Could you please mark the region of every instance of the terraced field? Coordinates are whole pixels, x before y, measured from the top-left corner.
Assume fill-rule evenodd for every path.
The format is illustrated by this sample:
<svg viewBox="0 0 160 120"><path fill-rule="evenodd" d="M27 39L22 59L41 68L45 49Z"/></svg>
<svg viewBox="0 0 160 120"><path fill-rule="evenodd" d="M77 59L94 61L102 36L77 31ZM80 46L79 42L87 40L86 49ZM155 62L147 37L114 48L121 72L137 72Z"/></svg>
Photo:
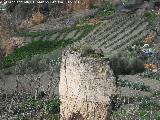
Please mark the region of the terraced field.
<svg viewBox="0 0 160 120"><path fill-rule="evenodd" d="M24 37L24 39L25 45L22 47L18 49L13 53L10 54L2 59L1 58L0 65L0 69L4 69L16 65L16 62L27 58L31 58L35 56L33 55L40 54L46 54L58 49L61 49L66 47L74 42L81 40L84 37L95 28L96 25L87 25L83 26L78 26L66 27L63 29L59 29L43 31L34 31L36 32L27 31L19 32L15 35L19 36Z"/></svg>
<svg viewBox="0 0 160 120"><path fill-rule="evenodd" d="M145 38L145 37L149 32L148 28L147 30L148 23L142 18L138 17L134 14L129 14L131 15L125 14L120 14L122 15L115 16L112 18L108 20L106 20L95 29L82 40L82 44L88 44L95 48L101 48L107 56L113 55L116 54L116 53L124 50L130 45L137 41L142 40Z"/></svg>
<svg viewBox="0 0 160 120"><path fill-rule="evenodd" d="M116 54L116 53L124 50L129 46L135 42L141 40L142 40L146 37L149 32L147 28L148 24L143 18L139 17L134 14L126 14L122 14L114 15L114 16L106 20L102 21L102 23L93 30L95 26L91 26L73 27L56 30L43 31L29 32L23 32L16 34L19 36L25 37L27 43L31 42L33 40L37 41L40 40L46 40L55 41L59 40L76 42L77 41L81 40L82 44L86 44L91 46L94 48L101 48L104 52L106 56L110 56Z"/></svg>
<svg viewBox="0 0 160 120"><path fill-rule="evenodd" d="M67 27L63 29L59 29L47 30L43 31L39 30L40 31L25 31L17 33L17 36L24 37L26 43L30 43L32 41L37 41L41 40L43 41L47 40L52 41L58 41L56 40L61 41L59 40L66 41L70 41L74 42L81 39L87 35L95 26L93 25L85 25L87 26L83 26L77 27L75 26L71 27Z"/></svg>

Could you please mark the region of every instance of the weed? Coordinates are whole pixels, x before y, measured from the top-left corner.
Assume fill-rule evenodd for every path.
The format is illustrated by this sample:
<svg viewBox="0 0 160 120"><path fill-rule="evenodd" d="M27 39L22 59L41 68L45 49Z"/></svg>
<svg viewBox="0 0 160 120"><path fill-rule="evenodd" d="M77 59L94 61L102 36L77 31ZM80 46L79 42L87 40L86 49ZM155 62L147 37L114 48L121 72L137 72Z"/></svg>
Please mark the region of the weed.
<svg viewBox="0 0 160 120"><path fill-rule="evenodd" d="M131 82L128 80L120 80L122 79L118 80L118 85L122 87L128 87L132 89L144 91L150 91L150 87L145 85L143 82Z"/></svg>
<svg viewBox="0 0 160 120"><path fill-rule="evenodd" d="M158 72L154 72L151 70L145 70L144 72L139 74L140 76L149 78L153 79L158 80L160 81L160 74Z"/></svg>
<svg viewBox="0 0 160 120"><path fill-rule="evenodd" d="M158 16L154 13L156 12L149 11L147 12L145 12L144 16L145 16L147 21L149 22L151 26L155 26L157 18Z"/></svg>
<svg viewBox="0 0 160 120"><path fill-rule="evenodd" d="M86 57L97 58L104 57L103 52L100 48L100 50L96 49L93 49L89 46L82 45L80 46L72 46L72 50L80 53L82 57Z"/></svg>
<svg viewBox="0 0 160 120"><path fill-rule="evenodd" d="M19 118L28 120L33 119L39 119L39 116L41 119L46 118L55 118L52 120L59 120L59 115L58 117L60 106L59 98L57 97L52 98L48 99L35 99L35 98L31 96L27 96L29 97L23 102L19 104L15 107L13 111L14 111L14 113L18 115L19 119L21 119ZM29 116L26 114L23 115L23 117L22 117L22 113L33 113L31 114L33 115ZM36 114L34 112L35 110Z"/></svg>
<svg viewBox="0 0 160 120"><path fill-rule="evenodd" d="M104 2L98 9L97 16L101 16L99 17L103 16L107 16L110 15L114 13L116 9L115 8L110 2Z"/></svg>

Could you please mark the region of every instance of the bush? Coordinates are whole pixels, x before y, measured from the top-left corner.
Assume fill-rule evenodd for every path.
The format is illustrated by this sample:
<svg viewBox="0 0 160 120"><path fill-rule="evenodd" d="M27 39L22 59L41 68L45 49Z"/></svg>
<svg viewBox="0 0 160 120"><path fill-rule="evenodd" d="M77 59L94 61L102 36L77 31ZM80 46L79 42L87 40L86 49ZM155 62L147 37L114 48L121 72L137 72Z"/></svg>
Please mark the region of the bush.
<svg viewBox="0 0 160 120"><path fill-rule="evenodd" d="M131 73L132 74L139 73L144 71L144 63L141 59L137 58L131 58L133 59L129 59L131 60L127 62L129 62L128 69Z"/></svg>
<svg viewBox="0 0 160 120"><path fill-rule="evenodd" d="M104 57L103 51L100 49L94 49L89 46L82 45L84 46L73 46L72 49L77 52L81 53L81 56L84 57L88 57L97 58Z"/></svg>
<svg viewBox="0 0 160 120"><path fill-rule="evenodd" d="M150 24L151 26L155 26L155 25L157 21L157 16L154 12L150 11L146 12L145 12L144 16L145 16L147 20Z"/></svg>
<svg viewBox="0 0 160 120"><path fill-rule="evenodd" d="M97 12L98 16L103 16L110 15L115 12L115 7L109 2L104 2L98 9L98 14Z"/></svg>
<svg viewBox="0 0 160 120"><path fill-rule="evenodd" d="M6 8L7 12L11 12L10 13L14 11L15 7L19 4L15 2L14 2L10 4L8 4L10 3L6 4Z"/></svg>
<svg viewBox="0 0 160 120"><path fill-rule="evenodd" d="M47 105L47 110L48 112L53 114L61 112L60 111L60 107L59 109L60 105L60 101L58 97L56 97L52 99L47 101L46 103Z"/></svg>
<svg viewBox="0 0 160 120"><path fill-rule="evenodd" d="M113 5L109 2L105 2L100 6L99 10L104 11L114 11L115 9Z"/></svg>
<svg viewBox="0 0 160 120"><path fill-rule="evenodd" d="M116 54L118 55L113 56L110 61L111 65L111 67L115 73L116 75L120 75L133 74L139 73L144 71L145 70L144 67L144 63L140 58L136 57L134 57L136 58L127 56L120 54Z"/></svg>

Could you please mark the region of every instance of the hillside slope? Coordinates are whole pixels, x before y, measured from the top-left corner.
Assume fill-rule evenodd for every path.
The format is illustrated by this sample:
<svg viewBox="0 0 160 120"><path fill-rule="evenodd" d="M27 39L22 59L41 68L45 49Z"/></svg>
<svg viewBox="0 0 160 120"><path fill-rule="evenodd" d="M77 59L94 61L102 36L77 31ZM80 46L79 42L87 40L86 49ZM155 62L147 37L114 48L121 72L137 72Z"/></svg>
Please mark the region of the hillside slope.
<svg viewBox="0 0 160 120"><path fill-rule="evenodd" d="M84 38L81 40L82 44L86 44L91 46L94 48L101 48L107 56L109 56L121 51L125 50L126 48L132 44L137 41L142 40L146 37L149 32L149 31L147 28L148 24L143 18L139 17L134 14L129 14L131 15L125 14L119 14L121 15L116 15L112 18L108 20L103 21L103 23L95 29L89 34Z"/></svg>

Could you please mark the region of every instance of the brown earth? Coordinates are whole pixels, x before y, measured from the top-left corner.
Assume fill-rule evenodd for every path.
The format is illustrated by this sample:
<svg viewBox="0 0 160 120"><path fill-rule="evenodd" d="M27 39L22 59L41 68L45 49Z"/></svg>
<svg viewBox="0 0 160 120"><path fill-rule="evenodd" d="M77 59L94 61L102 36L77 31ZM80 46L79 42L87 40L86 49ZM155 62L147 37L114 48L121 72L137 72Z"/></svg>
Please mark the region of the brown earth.
<svg viewBox="0 0 160 120"><path fill-rule="evenodd" d="M14 52L16 48L19 48L23 46L23 43L24 41L22 37L11 37L11 38L2 43L1 47L0 47L3 51L5 55L5 56L9 54Z"/></svg>

